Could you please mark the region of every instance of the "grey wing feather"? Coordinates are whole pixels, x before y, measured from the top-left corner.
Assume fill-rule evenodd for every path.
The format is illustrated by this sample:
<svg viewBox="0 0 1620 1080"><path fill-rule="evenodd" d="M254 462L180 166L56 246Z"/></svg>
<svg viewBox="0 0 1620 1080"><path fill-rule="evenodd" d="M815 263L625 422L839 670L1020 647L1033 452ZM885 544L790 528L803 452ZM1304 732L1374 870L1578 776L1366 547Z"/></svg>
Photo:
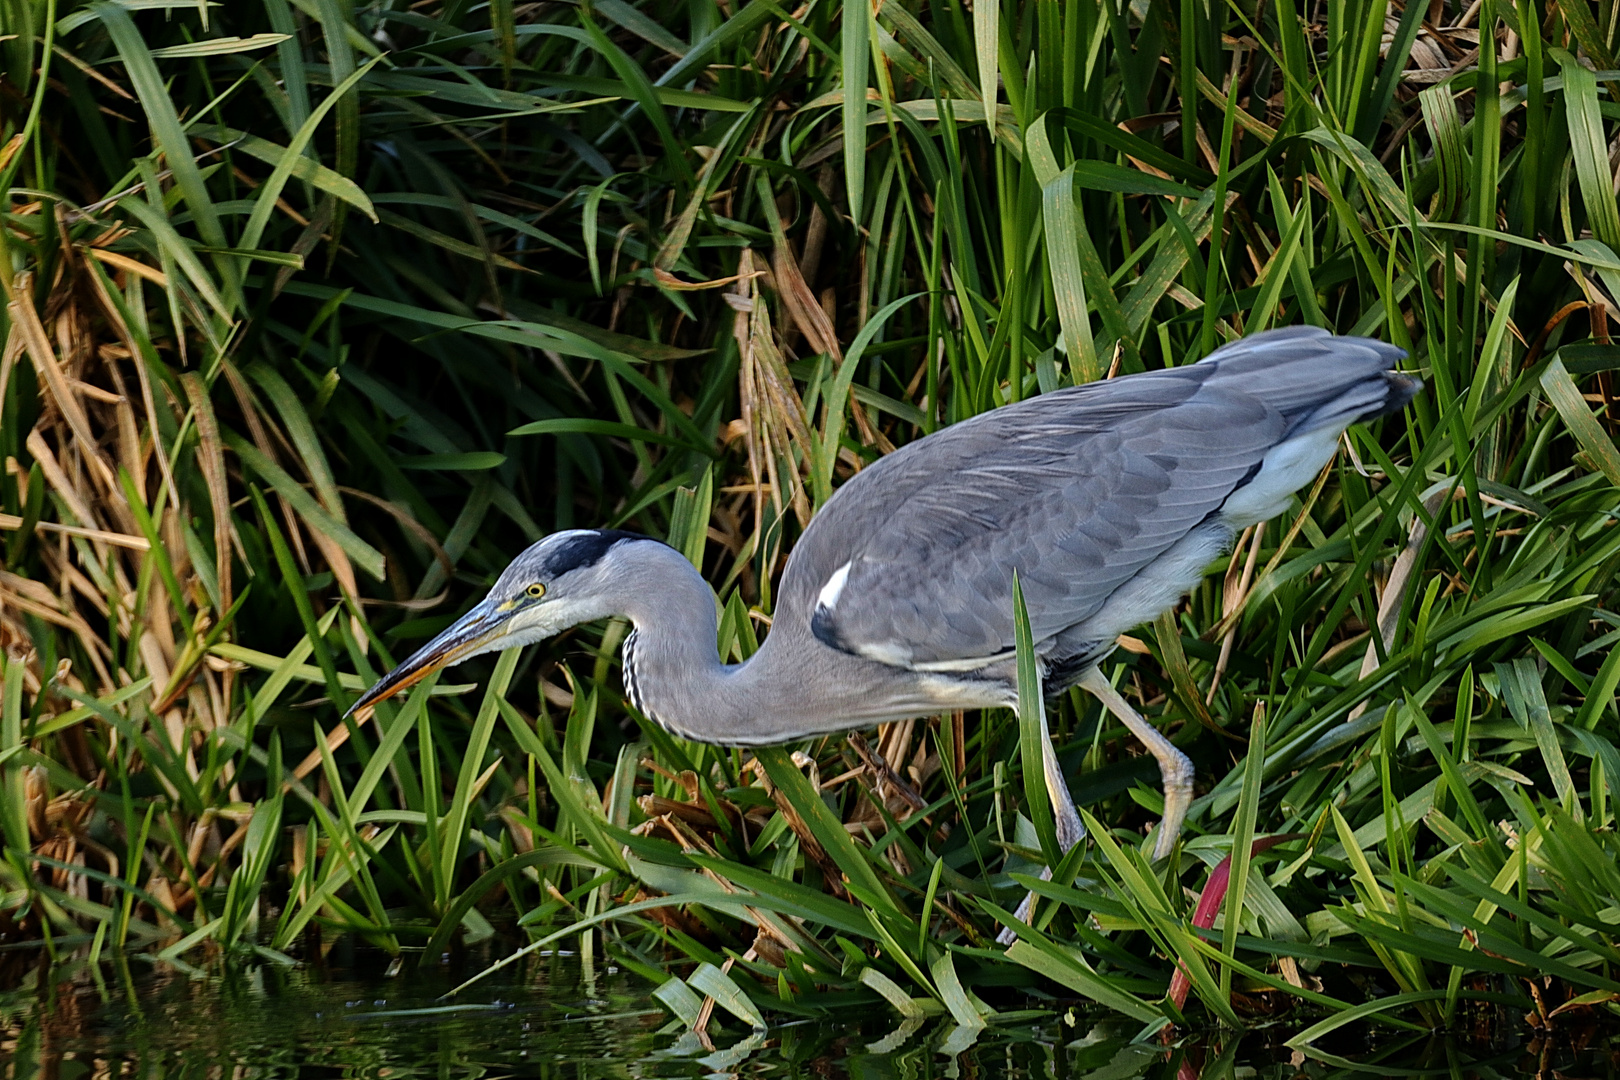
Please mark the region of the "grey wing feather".
<svg viewBox="0 0 1620 1080"><path fill-rule="evenodd" d="M815 636L838 649L903 666L965 664L1006 653L1012 646L1011 579L1017 570L1037 642L1052 637L1096 613L1112 593L1211 516L1289 433L1338 421L1345 407L1360 415L1386 408L1390 385L1379 376L1403 353L1378 343L1289 329L1238 341L1199 364L1060 391L980 415L904 448L858 474L825 506L791 557L782 585L779 613L811 621ZM845 567L835 603L817 608L829 581Z"/></svg>

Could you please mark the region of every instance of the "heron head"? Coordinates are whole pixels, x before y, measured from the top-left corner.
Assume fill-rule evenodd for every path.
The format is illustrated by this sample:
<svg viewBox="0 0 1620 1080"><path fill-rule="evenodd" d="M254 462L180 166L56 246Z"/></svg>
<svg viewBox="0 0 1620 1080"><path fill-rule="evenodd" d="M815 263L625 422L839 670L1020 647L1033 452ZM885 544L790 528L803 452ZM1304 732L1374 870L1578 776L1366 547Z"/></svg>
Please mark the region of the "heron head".
<svg viewBox="0 0 1620 1080"><path fill-rule="evenodd" d="M386 700L434 672L482 653L536 643L575 625L612 614L603 584L611 574L611 553L618 545L649 538L618 530L569 530L548 536L525 550L504 570L486 597L365 692L349 712Z"/></svg>

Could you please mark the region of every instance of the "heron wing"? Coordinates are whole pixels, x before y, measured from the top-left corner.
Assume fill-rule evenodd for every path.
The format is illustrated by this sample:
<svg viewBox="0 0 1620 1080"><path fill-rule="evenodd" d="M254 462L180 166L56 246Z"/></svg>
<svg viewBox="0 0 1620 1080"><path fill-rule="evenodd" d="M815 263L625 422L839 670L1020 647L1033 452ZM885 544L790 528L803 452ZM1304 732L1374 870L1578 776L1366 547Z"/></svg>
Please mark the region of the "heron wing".
<svg viewBox="0 0 1620 1080"><path fill-rule="evenodd" d="M1258 471L1267 454L1308 419L1350 396L1371 401L1372 391L1356 391L1401 353L1363 349L1351 364L1323 333L1294 331L1245 339L1202 364L1065 390L980 415L900 450L858 474L824 507L796 550L784 576L780 612L809 621L816 638L845 651L901 666L963 666L1006 653L1013 645L1011 587L1017 571L1037 643L1054 636L1095 614L1114 592L1219 510L1228 497Z"/></svg>

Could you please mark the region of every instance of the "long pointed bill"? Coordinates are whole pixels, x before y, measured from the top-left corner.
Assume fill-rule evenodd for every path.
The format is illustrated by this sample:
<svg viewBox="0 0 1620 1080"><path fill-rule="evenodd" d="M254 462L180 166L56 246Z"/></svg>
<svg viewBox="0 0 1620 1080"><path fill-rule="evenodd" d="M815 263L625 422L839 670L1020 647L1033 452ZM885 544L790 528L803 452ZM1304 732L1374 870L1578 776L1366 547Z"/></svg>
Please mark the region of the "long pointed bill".
<svg viewBox="0 0 1620 1080"><path fill-rule="evenodd" d="M435 672L491 647L494 641L503 635L510 612L498 611L487 598L412 655L363 694L348 711L352 714L394 696Z"/></svg>

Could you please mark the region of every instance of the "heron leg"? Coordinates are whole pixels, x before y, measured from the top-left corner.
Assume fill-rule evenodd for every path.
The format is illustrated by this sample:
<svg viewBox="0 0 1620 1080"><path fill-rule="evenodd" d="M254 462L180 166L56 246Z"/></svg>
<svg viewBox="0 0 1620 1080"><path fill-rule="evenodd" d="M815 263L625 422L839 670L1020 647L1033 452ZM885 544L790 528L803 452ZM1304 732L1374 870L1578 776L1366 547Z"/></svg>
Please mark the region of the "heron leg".
<svg viewBox="0 0 1620 1080"><path fill-rule="evenodd" d="M1165 858L1174 846L1191 801L1194 770L1191 760L1130 706L1097 667L1093 667L1080 678L1077 684L1093 695L1142 742L1159 763L1164 793L1164 810L1154 849L1154 860Z"/></svg>
<svg viewBox="0 0 1620 1080"><path fill-rule="evenodd" d="M1060 765L1048 725L1043 700L1039 711L1041 731L1043 776L1055 820L1057 841L1062 854L1066 854L1085 837L1086 833ZM1029 892L1014 913L1020 923L1028 923L1036 894ZM997 941L1004 946L1011 945L1017 938L1011 927L1006 927L998 934ZM1051 880L1055 867L1047 866L1041 872L1041 880Z"/></svg>
<svg viewBox="0 0 1620 1080"><path fill-rule="evenodd" d="M1086 834L1058 759L1048 726L1043 702L1040 712L1043 775L1056 825L1056 838L1061 852L1065 854L1084 838Z"/></svg>

